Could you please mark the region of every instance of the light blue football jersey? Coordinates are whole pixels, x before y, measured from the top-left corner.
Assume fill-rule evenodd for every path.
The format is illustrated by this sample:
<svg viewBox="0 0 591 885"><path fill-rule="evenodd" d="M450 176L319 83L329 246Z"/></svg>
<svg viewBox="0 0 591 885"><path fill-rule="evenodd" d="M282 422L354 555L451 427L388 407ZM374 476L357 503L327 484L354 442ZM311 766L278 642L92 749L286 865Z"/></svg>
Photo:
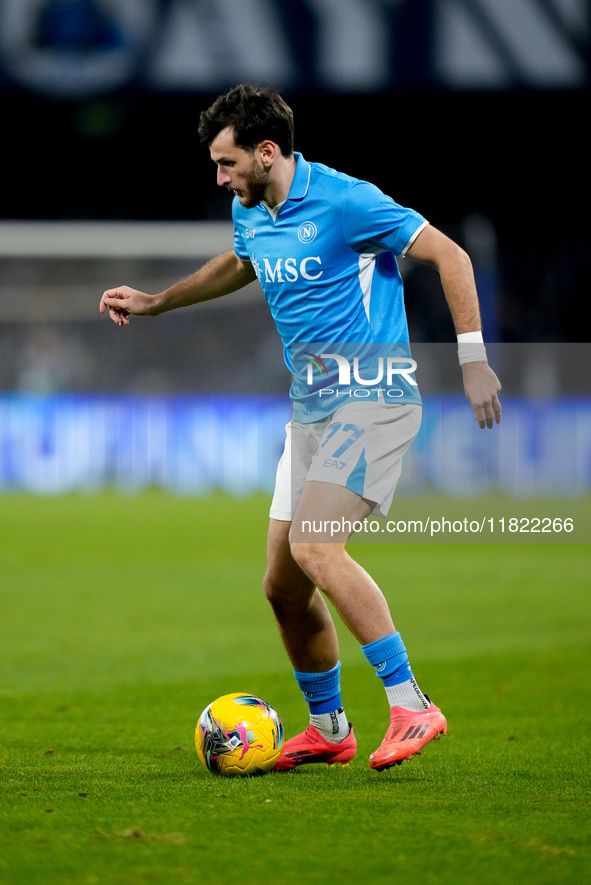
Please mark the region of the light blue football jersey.
<svg viewBox="0 0 591 885"><path fill-rule="evenodd" d="M415 211L401 206L370 183L345 175L318 163L310 163L296 152L296 170L288 197L275 215L262 203L251 209L244 208L237 197L233 201L234 249L239 258L251 262L260 282L284 346L285 361L293 376L291 391L295 418L305 423L318 420L343 404L343 390L335 397L310 395L310 363L321 348L334 348L338 344L395 344L403 348L408 342L408 331L403 296L403 286L396 258L403 255L427 221ZM402 383L399 402L421 402L416 385ZM334 376L336 361L321 360L314 365L330 366ZM327 376L322 380L326 389L334 379ZM304 360L293 358L302 352L309 354Z"/></svg>

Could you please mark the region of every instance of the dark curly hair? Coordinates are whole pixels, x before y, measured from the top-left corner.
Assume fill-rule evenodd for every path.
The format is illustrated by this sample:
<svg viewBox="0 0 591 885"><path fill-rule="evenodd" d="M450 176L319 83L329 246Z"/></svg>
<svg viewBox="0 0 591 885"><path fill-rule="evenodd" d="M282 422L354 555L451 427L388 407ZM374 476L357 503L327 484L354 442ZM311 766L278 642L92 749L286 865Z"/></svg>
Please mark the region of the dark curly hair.
<svg viewBox="0 0 591 885"><path fill-rule="evenodd" d="M293 153L294 129L293 112L278 92L270 87L257 87L243 83L222 95L206 110L201 113L198 132L201 143L209 146L221 131L229 126L234 128L235 145L250 151L263 141L268 139L276 143L285 157L291 157Z"/></svg>

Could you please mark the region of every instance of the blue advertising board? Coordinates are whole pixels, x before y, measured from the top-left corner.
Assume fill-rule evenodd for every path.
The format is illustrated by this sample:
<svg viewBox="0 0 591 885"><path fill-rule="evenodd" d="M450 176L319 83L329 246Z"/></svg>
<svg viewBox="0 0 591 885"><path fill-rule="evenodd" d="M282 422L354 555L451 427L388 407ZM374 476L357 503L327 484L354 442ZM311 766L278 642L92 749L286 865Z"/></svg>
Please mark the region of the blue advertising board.
<svg viewBox="0 0 591 885"><path fill-rule="evenodd" d="M110 488L130 494L154 487L183 496L203 496L218 490L237 496L272 492L277 464L283 448L285 423L290 419L289 404L284 398L267 397L52 395L3 394L0 398L0 492L52 495L76 492L91 493ZM406 457L397 496L437 493L462 499L497 492L514 498L580 497L591 493L591 398L564 398L538 401L519 397L503 398L503 422L489 431L480 430L462 396L425 396L422 428Z"/></svg>

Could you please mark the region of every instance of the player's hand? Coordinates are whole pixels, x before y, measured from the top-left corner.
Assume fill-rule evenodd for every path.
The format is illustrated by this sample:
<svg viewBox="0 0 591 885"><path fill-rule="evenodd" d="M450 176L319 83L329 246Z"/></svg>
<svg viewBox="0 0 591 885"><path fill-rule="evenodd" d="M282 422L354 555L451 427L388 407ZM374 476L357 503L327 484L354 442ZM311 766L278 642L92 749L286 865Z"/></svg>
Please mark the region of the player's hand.
<svg viewBox="0 0 591 885"><path fill-rule="evenodd" d="M126 286L122 286L105 291L100 302L100 312L104 313L108 309L111 320L120 326L129 325L129 315L154 315L156 311L155 297Z"/></svg>
<svg viewBox="0 0 591 885"><path fill-rule="evenodd" d="M464 363L462 367L464 380L464 387L466 396L474 410L475 417L482 429L486 427L492 428L494 423L501 423L501 407L498 395L501 389L500 381L486 361L474 362Z"/></svg>

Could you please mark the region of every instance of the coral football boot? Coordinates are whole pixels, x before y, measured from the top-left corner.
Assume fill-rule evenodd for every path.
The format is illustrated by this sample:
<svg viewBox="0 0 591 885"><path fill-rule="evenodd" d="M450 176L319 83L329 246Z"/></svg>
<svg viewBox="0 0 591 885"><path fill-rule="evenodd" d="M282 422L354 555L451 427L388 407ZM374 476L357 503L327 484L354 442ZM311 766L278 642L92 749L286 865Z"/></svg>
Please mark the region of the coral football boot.
<svg viewBox="0 0 591 885"><path fill-rule="evenodd" d="M278 771L288 771L305 764L324 763L331 765L338 763L345 765L356 755L357 745L352 726L349 722L349 735L340 742L332 742L325 739L315 727L311 725L302 733L286 741L283 746L281 754L273 770Z"/></svg>
<svg viewBox="0 0 591 885"><path fill-rule="evenodd" d="M379 771L387 769L408 759L415 755L419 755L423 747L432 740L436 740L447 733L447 722L440 709L435 705L431 703L429 708L423 711L415 712L396 706L391 708L390 724L382 744L370 757L370 768Z"/></svg>

